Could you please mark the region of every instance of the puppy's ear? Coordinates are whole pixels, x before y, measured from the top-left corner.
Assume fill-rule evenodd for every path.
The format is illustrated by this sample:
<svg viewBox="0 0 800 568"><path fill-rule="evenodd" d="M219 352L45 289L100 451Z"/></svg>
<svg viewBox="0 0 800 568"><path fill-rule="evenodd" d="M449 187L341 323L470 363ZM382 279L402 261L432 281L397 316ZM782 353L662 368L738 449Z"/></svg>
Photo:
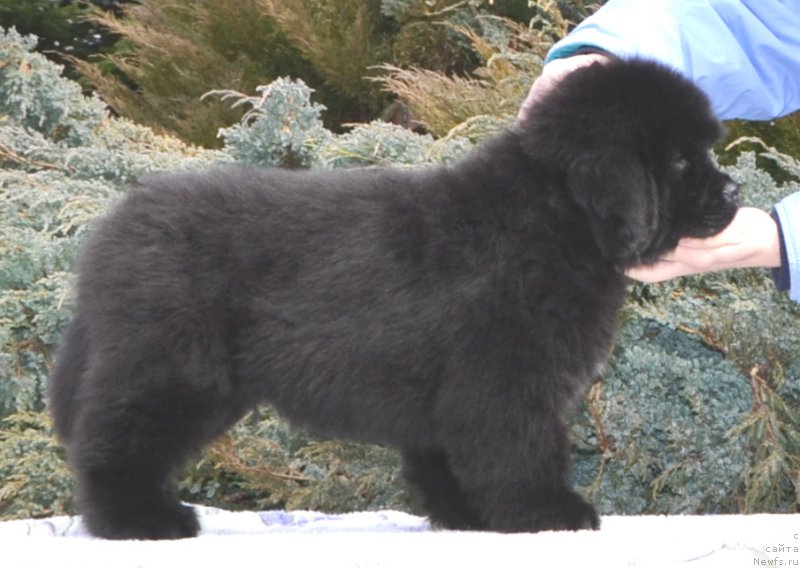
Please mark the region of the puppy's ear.
<svg viewBox="0 0 800 568"><path fill-rule="evenodd" d="M622 265L636 263L641 255L653 241L658 229L658 193L654 178L639 160L635 151L627 152L615 150L582 157L571 165L567 177L568 189L573 200L585 211L588 224L596 242L604 257Z"/></svg>

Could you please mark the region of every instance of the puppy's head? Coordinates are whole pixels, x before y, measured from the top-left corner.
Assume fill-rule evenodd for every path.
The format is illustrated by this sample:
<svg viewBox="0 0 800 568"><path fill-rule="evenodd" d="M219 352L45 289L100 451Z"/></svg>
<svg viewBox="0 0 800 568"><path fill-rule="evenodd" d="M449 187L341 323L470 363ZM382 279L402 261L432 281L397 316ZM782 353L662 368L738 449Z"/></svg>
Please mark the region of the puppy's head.
<svg viewBox="0 0 800 568"><path fill-rule="evenodd" d="M568 199L582 211L603 256L622 267L651 262L675 247L680 238L711 236L726 227L736 213L738 187L727 175L718 170L710 155L710 149L723 133L722 126L713 114L707 98L695 85L672 70L652 62L640 60L614 60L574 71L559 83L532 111L521 127L521 140L531 158L564 172Z"/></svg>

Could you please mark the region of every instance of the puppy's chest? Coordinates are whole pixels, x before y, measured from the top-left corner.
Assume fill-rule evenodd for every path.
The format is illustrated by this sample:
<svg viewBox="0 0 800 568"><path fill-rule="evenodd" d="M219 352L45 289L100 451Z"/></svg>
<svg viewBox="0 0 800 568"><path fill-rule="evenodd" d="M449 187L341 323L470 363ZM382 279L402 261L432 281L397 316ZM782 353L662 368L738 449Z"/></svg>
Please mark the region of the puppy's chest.
<svg viewBox="0 0 800 568"><path fill-rule="evenodd" d="M597 367L603 363L613 345L619 322L619 313L624 300L624 282L613 274L610 279L597 281L594 285L586 280L577 286L575 281L557 281L549 280L547 284L530 288L515 316L520 318L520 327L528 330L531 348L541 350L543 357L554 357L561 361L572 361L575 366L574 372L590 376L597 375Z"/></svg>

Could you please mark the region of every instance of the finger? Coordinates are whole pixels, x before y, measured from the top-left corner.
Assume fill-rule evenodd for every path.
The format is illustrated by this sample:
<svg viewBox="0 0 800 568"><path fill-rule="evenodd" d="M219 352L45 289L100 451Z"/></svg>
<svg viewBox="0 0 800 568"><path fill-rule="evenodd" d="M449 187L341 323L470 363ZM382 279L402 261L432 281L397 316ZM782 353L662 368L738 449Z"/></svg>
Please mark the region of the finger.
<svg viewBox="0 0 800 568"><path fill-rule="evenodd" d="M682 263L665 260L662 260L657 263L652 265L641 265L627 269L625 273L628 277L646 283L652 283L665 281L692 273L693 269L689 266Z"/></svg>
<svg viewBox="0 0 800 568"><path fill-rule="evenodd" d="M712 237L702 238L684 238L679 241L677 249L691 249L696 250L719 249L738 245L741 242L732 240L731 239L730 235L717 235Z"/></svg>

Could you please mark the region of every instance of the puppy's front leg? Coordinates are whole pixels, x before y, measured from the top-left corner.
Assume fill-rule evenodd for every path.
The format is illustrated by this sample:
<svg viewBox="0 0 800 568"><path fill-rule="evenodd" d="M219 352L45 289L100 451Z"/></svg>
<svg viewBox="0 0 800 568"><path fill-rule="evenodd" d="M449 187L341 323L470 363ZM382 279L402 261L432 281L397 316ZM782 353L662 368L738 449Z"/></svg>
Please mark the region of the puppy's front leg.
<svg viewBox="0 0 800 568"><path fill-rule="evenodd" d="M510 396L506 402L496 400L486 403L483 410L456 422L457 427L450 430L445 446L451 472L466 496L471 509L476 511L486 529L501 532L534 532L546 530L565 530L598 529L600 520L593 507L567 486L569 465L568 446L565 428L556 412L520 404L520 397Z"/></svg>

